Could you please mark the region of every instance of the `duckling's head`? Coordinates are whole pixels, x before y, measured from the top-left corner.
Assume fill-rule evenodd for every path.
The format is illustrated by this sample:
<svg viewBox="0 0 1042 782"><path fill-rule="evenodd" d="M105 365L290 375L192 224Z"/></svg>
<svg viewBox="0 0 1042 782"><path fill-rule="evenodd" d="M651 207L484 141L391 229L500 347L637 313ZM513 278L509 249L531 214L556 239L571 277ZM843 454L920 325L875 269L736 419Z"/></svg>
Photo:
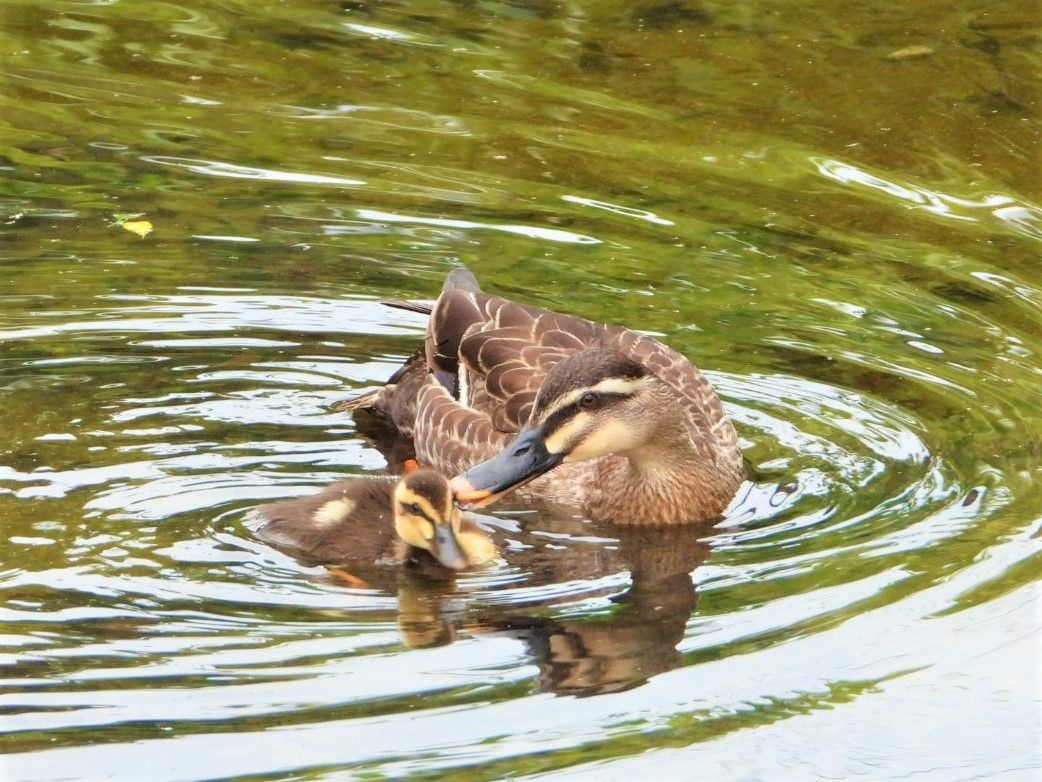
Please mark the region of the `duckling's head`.
<svg viewBox="0 0 1042 782"><path fill-rule="evenodd" d="M458 571L471 565L482 564L468 549L469 540L461 531L462 520L460 510L455 507L448 479L433 470L417 470L402 477L395 489L393 496L395 528L400 538L410 545L427 551L445 567Z"/></svg>
<svg viewBox="0 0 1042 782"><path fill-rule="evenodd" d="M531 416L514 441L496 456L453 479L451 486L461 501L473 504L484 504L564 463L582 461L616 453L634 452L660 434L663 416L673 417L673 411L662 409L663 384L646 367L615 351L589 348L562 360L549 371L537 395Z"/></svg>

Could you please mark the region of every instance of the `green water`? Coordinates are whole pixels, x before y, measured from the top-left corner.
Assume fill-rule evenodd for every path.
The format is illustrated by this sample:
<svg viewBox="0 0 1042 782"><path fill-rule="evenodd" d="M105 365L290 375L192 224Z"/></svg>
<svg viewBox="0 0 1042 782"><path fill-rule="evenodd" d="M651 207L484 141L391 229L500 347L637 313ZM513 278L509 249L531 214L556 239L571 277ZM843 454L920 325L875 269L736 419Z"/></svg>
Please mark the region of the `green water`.
<svg viewBox="0 0 1042 782"><path fill-rule="evenodd" d="M0 774L5 780L610 779L1039 779L1042 445L1042 181L1039 114L1042 24L1036 3L529 2L491 2L0 1L0 636ZM331 404L386 377L422 336L423 318L379 306L380 297L434 297L446 272L465 263L492 292L653 333L694 360L715 383L740 432L751 475L721 523L661 535L593 526L576 517L505 504L489 521L507 555L496 567L446 583L397 574L359 590L255 541L246 516L257 504L386 467L386 442ZM133 213L155 228L144 239L118 225Z"/></svg>

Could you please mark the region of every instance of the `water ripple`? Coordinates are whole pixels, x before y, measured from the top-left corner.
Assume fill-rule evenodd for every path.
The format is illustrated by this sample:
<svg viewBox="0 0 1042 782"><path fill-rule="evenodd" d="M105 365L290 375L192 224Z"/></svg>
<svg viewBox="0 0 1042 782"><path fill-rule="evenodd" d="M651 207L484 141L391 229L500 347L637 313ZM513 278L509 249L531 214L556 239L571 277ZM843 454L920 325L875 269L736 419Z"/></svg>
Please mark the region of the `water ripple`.
<svg viewBox="0 0 1042 782"><path fill-rule="evenodd" d="M1039 768L1037 694L1042 527L1038 239L1041 235L1032 97L1038 63L1035 10L1019 0L983 12L916 7L923 43L911 57L899 11L809 2L754 16L737 4L372 3L16 2L1 35L7 89L0 98L0 299L0 516L0 723L3 779L243 779L334 777L578 779L670 778L691 767L707 778L839 778L1029 778ZM656 334L708 371L739 431L748 477L722 520L653 531L591 524L569 509L504 503L478 519L504 551L490 567L449 580L431 572L359 567L352 581L258 540L256 507L352 476L381 477L410 454L370 420L333 411L333 402L382 382L421 344L425 318L379 305L381 298L433 299L449 270L464 263L492 292ZM156 229L144 239L119 228L124 215L143 213Z"/></svg>
<svg viewBox="0 0 1042 782"><path fill-rule="evenodd" d="M367 184L364 180L351 179L320 174L313 174L252 167L216 161L198 160L186 158L158 156L148 156L141 158L144 162L165 166L179 167L195 173L210 176L243 179L252 179L286 183L354 187Z"/></svg>

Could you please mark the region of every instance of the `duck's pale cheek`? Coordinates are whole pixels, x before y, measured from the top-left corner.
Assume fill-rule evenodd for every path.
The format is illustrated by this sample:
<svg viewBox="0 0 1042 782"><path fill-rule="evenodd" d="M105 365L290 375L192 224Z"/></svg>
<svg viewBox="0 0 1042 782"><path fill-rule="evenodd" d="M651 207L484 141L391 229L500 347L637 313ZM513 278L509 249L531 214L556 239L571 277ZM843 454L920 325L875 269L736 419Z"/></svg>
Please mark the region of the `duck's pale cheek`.
<svg viewBox="0 0 1042 782"><path fill-rule="evenodd" d="M601 423L565 457L564 462L575 462L602 457L608 454L627 451L637 445L633 430L628 426L618 421L608 420Z"/></svg>
<svg viewBox="0 0 1042 782"><path fill-rule="evenodd" d="M585 413L579 413L559 426L544 439L544 446L547 452L554 455L563 453L588 423L589 415Z"/></svg>

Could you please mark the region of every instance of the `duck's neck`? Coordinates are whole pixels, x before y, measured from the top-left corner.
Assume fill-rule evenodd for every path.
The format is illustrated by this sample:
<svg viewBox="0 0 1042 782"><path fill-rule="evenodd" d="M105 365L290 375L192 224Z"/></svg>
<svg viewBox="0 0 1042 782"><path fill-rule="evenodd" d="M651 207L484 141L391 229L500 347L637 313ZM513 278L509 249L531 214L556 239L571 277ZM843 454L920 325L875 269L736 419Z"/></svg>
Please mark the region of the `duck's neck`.
<svg viewBox="0 0 1042 782"><path fill-rule="evenodd" d="M666 421L644 445L629 452L602 459L598 464L597 475L587 494L586 511L596 520L637 524L672 524L709 519L720 515L732 498L740 482L740 476L722 476L716 463L709 463L695 451L685 428L680 421Z"/></svg>

